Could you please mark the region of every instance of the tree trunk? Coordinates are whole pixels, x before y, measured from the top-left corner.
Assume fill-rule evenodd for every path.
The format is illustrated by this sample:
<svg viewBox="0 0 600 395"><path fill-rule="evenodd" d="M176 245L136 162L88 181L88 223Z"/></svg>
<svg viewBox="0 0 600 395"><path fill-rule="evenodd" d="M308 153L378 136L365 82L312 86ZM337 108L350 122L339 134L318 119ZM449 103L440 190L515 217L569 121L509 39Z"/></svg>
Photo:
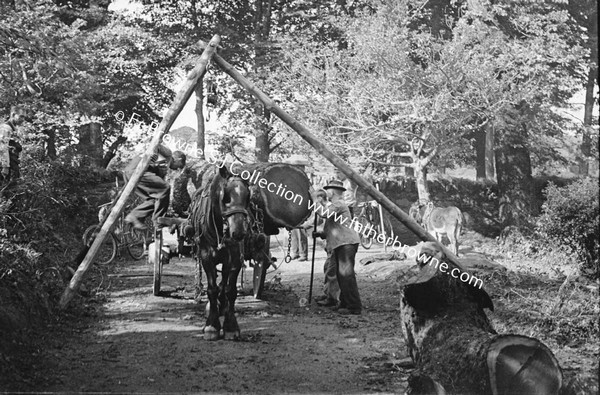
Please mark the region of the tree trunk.
<svg viewBox="0 0 600 395"><path fill-rule="evenodd" d="M56 143L56 131L53 129L48 129L45 133L48 137L46 141L46 151L47 155L51 160L55 160L57 158Z"/></svg>
<svg viewBox="0 0 600 395"><path fill-rule="evenodd" d="M453 265L445 263L446 259L433 243L425 243L422 247L416 273L410 273L402 290L400 300L402 329L409 353L417 368L409 379L409 394L444 394L449 393L472 394L557 394L562 385L562 373L555 357L547 347L535 339L517 335L497 335L485 313L484 308L494 309L487 301L489 297L484 291L458 279Z"/></svg>
<svg viewBox="0 0 600 395"><path fill-rule="evenodd" d="M534 200L532 171L529 151L527 147L527 134L522 125L513 125L522 130L503 130L502 142L495 148L495 160L499 193L500 197L499 219L504 227L511 226L521 226L527 224L527 218L537 210Z"/></svg>
<svg viewBox="0 0 600 395"><path fill-rule="evenodd" d="M199 157L199 159L205 159L205 127L203 111L203 79L200 79L198 83L195 88L196 103L195 107L195 111L197 119L197 147L202 153Z"/></svg>
<svg viewBox="0 0 600 395"><path fill-rule="evenodd" d="M257 107L256 107L258 119L257 125L255 132L255 156L257 162L268 162L270 154L270 147L269 134L271 129L269 124L270 112L265 109L261 103L257 103Z"/></svg>
<svg viewBox="0 0 600 395"><path fill-rule="evenodd" d="M255 62L254 66L256 74L260 74L263 66L267 63L266 56L265 46L270 34L272 7L273 0L255 0L255 7L254 27L255 35ZM258 100L255 105L255 113L258 118L257 126L255 130L255 157L257 162L268 162L270 154L270 141L269 136L271 129L270 125L271 113Z"/></svg>
<svg viewBox="0 0 600 395"><path fill-rule="evenodd" d="M579 18L575 18L587 29L587 46L590 51L590 61L586 84L586 93L584 111L582 142L580 147L581 155L578 162L580 166L579 174L584 175L589 175L589 164L588 159L591 155L592 139L593 112L595 105L594 89L598 82L598 20L597 5L592 3L585 2L578 5L584 12L587 17Z"/></svg>
<svg viewBox="0 0 600 395"><path fill-rule="evenodd" d="M417 160L413 167L415 171L416 183L418 194L419 200L426 201L430 201L430 196L428 187L427 182L427 169L423 165L421 160Z"/></svg>
<svg viewBox="0 0 600 395"><path fill-rule="evenodd" d="M494 156L494 129L492 125L486 125L485 134L485 175L487 180L493 181L495 177L495 168L494 163L495 159Z"/></svg>
<svg viewBox="0 0 600 395"><path fill-rule="evenodd" d="M102 142L101 123L93 122L85 125L82 125L79 131L79 136L78 153L83 157L82 164L88 166L101 167L103 163L103 151Z"/></svg>
<svg viewBox="0 0 600 395"><path fill-rule="evenodd" d="M190 12L193 25L194 26L194 30L197 30L199 25L198 11L197 8L197 0L191 0L190 3Z"/></svg>
<svg viewBox="0 0 600 395"><path fill-rule="evenodd" d="M593 112L595 104L594 91L595 86L598 80L598 24L597 11L592 13L588 21L587 27L588 31L588 47L590 50L590 65L586 82L586 95L584 111L584 124L586 128L584 131L583 139L581 148L582 154L586 157L590 155L592 141L587 127L591 126L593 121Z"/></svg>
<svg viewBox="0 0 600 395"><path fill-rule="evenodd" d="M476 162L476 179L479 181L484 181L486 178L486 134L481 130L475 132L475 140Z"/></svg>

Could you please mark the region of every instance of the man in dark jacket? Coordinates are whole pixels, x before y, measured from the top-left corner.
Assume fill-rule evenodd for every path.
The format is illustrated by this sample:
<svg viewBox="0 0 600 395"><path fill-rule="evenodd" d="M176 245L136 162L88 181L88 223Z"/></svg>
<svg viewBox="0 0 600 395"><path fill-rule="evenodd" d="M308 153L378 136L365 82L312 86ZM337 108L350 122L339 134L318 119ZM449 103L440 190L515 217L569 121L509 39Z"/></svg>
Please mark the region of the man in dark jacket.
<svg viewBox="0 0 600 395"><path fill-rule="evenodd" d="M158 154L153 155L149 166L136 186L136 194L145 200L136 207L126 216L125 221L138 229L145 229L144 221L151 213L155 228L161 228L156 222L158 218L166 215L168 209L170 196L170 185L164 179L167 173L168 169L175 170L181 169L185 166L186 160L186 156L180 151L171 152L167 147L160 145L158 150ZM124 171L126 177L130 178L140 161L141 155L132 159Z"/></svg>
<svg viewBox="0 0 600 395"><path fill-rule="evenodd" d="M343 197L344 188L342 182L338 180L333 180L324 187L328 194L331 204L327 207L319 208L320 213L326 218L323 232L317 235L326 239L328 249L331 251L331 264L337 268L337 277L340 289L340 302L338 312L342 314L362 314L362 305L357 284L354 268L355 264L355 256L360 242L359 235L351 226L352 218Z"/></svg>

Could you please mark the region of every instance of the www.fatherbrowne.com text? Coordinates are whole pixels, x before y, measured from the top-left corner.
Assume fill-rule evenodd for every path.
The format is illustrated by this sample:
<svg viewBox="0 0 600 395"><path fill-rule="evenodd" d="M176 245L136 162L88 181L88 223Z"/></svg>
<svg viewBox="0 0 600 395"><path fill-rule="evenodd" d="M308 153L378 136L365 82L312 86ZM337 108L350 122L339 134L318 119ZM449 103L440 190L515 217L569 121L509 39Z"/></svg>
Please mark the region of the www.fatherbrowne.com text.
<svg viewBox="0 0 600 395"><path fill-rule="evenodd" d="M331 212L326 208L313 202L309 202L309 209L316 210L319 215L323 217L329 218L333 217L335 221L350 228L354 229L359 233L366 237L372 237L380 243L389 245L396 250L406 254L410 258L414 258L418 256L419 260L424 263L435 264L435 268L440 270L443 273L447 273L453 277L471 285L476 286L481 289L484 285L482 280L466 272L462 272L457 268L453 268L448 272L449 266L446 262L440 263L438 259L425 254L420 253L415 247L404 245L398 240L396 235L393 240L391 237L386 238L384 234L378 234L371 224L364 226L354 218L350 219L335 212Z"/></svg>

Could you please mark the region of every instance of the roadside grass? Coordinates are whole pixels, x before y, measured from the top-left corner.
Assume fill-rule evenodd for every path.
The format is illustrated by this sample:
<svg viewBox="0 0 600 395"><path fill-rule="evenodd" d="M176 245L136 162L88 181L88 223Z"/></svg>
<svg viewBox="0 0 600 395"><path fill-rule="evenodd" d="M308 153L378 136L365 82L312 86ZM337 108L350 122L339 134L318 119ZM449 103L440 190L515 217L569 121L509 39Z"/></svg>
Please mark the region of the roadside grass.
<svg viewBox="0 0 600 395"><path fill-rule="evenodd" d="M505 274L480 274L486 289L494 301L495 311L488 314L496 330L500 333L513 333L537 338L549 347L555 354L562 368L566 382L577 382L575 386L585 393L598 393L598 373L600 353L600 314L599 283L578 275L577 264L572 257L557 249L550 251L541 249L532 251L530 246L521 243L520 247L500 244L496 240L482 238L479 248L491 256L494 261L508 268Z"/></svg>

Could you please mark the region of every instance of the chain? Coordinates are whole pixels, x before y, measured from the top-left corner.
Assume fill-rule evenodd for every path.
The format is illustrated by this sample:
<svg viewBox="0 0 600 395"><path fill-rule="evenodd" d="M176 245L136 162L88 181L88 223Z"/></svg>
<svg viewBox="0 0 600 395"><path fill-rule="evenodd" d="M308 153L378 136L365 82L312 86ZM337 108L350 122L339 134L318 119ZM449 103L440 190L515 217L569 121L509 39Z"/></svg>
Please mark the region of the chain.
<svg viewBox="0 0 600 395"><path fill-rule="evenodd" d="M257 208L257 225L258 233L264 233L264 215L262 209L261 210L258 206Z"/></svg>
<svg viewBox="0 0 600 395"><path fill-rule="evenodd" d="M264 229L264 215L262 210L256 203L251 201L251 210L254 214L255 220L252 225L253 230L255 230L257 234L263 233Z"/></svg>
<svg viewBox="0 0 600 395"><path fill-rule="evenodd" d="M285 258L285 262L287 263L291 262L292 258L290 254L291 249L292 237L292 231L290 228L288 231L288 245L287 254Z"/></svg>

